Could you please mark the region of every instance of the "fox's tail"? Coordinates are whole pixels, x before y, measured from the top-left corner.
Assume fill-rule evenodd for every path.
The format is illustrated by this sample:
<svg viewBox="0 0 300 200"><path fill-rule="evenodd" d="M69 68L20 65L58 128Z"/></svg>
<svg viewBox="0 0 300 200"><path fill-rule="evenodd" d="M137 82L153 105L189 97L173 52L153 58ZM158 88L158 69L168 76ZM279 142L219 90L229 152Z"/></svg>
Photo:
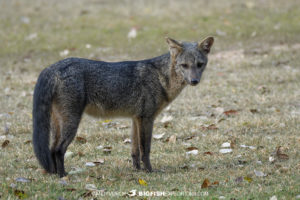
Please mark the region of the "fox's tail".
<svg viewBox="0 0 300 200"><path fill-rule="evenodd" d="M55 171L54 161L52 159L49 147L50 124L51 112L51 108L53 97L55 92L56 86L55 76L51 72L49 69L45 69L40 75L37 82L34 90L33 103L33 111L32 115L33 121L33 146L35 154L38 160L41 165L47 172L54 173Z"/></svg>

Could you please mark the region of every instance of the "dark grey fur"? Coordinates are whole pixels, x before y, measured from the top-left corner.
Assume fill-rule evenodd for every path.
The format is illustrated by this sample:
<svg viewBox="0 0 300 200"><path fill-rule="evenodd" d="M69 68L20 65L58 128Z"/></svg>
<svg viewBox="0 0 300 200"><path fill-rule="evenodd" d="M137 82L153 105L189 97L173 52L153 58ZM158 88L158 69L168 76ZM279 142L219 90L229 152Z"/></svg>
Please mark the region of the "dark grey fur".
<svg viewBox="0 0 300 200"><path fill-rule="evenodd" d="M64 155L68 146L74 138L83 113L87 113L94 116L117 117L129 117L133 120L132 135L132 155L134 168L140 169L140 159L142 159L146 170L152 171L149 157L150 153L153 123L156 117L180 92L187 84L196 85L199 81L207 63L207 55L213 43L213 38L209 37L200 43L180 43L172 39L166 38L171 52L148 60L117 62L113 63L76 58L69 58L62 60L43 70L39 77L34 91L33 108L33 143L35 153L41 165L50 173L57 173L61 176L67 175L64 169ZM53 144L50 144L50 132Z"/></svg>

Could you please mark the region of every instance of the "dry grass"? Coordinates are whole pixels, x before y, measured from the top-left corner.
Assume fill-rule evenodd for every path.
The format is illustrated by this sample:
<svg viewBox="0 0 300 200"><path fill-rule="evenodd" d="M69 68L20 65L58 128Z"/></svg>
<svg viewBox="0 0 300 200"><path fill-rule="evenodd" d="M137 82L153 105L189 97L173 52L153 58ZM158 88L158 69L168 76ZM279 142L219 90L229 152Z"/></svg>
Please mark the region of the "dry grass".
<svg viewBox="0 0 300 200"><path fill-rule="evenodd" d="M217 199L221 196L240 199L268 199L275 194L278 199L293 199L300 194L300 131L300 25L300 6L298 1L249 1L245 3L236 0L228 1L126 1L63 1L13 1L1 1L0 16L0 36L1 40L0 59L0 108L1 144L6 140L11 141L7 146L0 148L0 196L4 199L16 198L15 192L16 188L25 192L29 199L75 199L84 198L86 184L93 184L100 190L120 192L126 193L131 190L144 191L160 191L199 192L198 195L208 195L197 198ZM75 168L83 168L83 172L68 176L67 185L62 185L58 177L42 173L33 153L31 143L32 126L31 117L33 87L40 71L45 67L61 59L59 52L69 48L69 55L110 61L148 58L168 51L163 37L168 35L178 39L197 40L211 34L216 36L216 41L204 79L199 86L186 88L180 96L172 103L171 108L160 115L155 124L154 134L165 133L164 139L153 141L151 158L153 167L160 171L153 173L137 172L132 169L130 158L130 144L124 144L123 140L130 137L130 127L119 129L120 124L130 126L130 120L115 120L119 125L108 128L100 120L85 116L79 128L78 135L87 139L85 145L75 140L68 149L74 154L66 159L66 167L68 172ZM273 163L269 162L269 158L278 146L282 146L289 159ZM235 141L235 146L230 154L218 154L223 142ZM138 37L128 41L127 34L132 26L138 27ZM159 122L163 115L170 115L174 118L167 128ZM205 177L211 182L218 181L218 186L200 189ZM187 146L197 147L199 151L198 155L185 156ZM85 162L105 159L104 164L93 167L86 167ZM95 149L100 145L113 147L111 154L104 154L102 150ZM222 108L226 111L232 109L238 112L230 117L220 113ZM164 141L171 135L177 135L176 144ZM101 197L95 192L86 198L110 199L110 196ZM28 183L15 182L18 177L33 179ZM266 177L256 177L254 169L266 173ZM208 130L202 127L213 123L218 129ZM250 177L252 181L237 181L237 177ZM138 184L139 177L147 182L148 186ZM170 199L196 198L185 196L176 197L170 195ZM241 148L242 144L254 146L257 149ZM204 152L212 152L212 155L204 155ZM91 44L91 48L86 49L86 44ZM189 141L185 139L193 136Z"/></svg>

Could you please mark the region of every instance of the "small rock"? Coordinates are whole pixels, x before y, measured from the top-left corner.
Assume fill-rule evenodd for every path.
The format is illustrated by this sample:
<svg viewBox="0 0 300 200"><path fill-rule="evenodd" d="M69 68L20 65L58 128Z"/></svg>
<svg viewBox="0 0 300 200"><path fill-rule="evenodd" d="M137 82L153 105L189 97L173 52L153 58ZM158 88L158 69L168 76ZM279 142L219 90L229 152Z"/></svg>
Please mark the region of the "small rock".
<svg viewBox="0 0 300 200"><path fill-rule="evenodd" d="M84 46L88 49L91 48L91 44L86 44L86 46Z"/></svg>
<svg viewBox="0 0 300 200"><path fill-rule="evenodd" d="M260 165L262 165L262 161L257 161L256 163Z"/></svg>
<svg viewBox="0 0 300 200"><path fill-rule="evenodd" d="M259 177L263 177L268 176L266 174L261 171L254 170L255 175Z"/></svg>
<svg viewBox="0 0 300 200"><path fill-rule="evenodd" d="M131 139L130 138L126 138L123 142L124 144L131 143Z"/></svg>
<svg viewBox="0 0 300 200"><path fill-rule="evenodd" d="M197 155L198 153L198 151L199 150L196 149L186 152L186 155Z"/></svg>
<svg viewBox="0 0 300 200"><path fill-rule="evenodd" d="M67 151L65 154L65 158L71 157L74 153L70 151Z"/></svg>
<svg viewBox="0 0 300 200"><path fill-rule="evenodd" d="M92 191L98 190L97 189L97 187L93 184L86 184L85 189Z"/></svg>
<svg viewBox="0 0 300 200"><path fill-rule="evenodd" d="M96 166L96 164L92 162L87 162L86 161L85 166L92 167Z"/></svg>
<svg viewBox="0 0 300 200"><path fill-rule="evenodd" d="M153 135L153 138L158 140L164 138L162 137L166 134L164 133L160 134L157 134Z"/></svg>
<svg viewBox="0 0 300 200"><path fill-rule="evenodd" d="M30 22L30 18L26 17L27 16L22 16L21 18L21 22L25 24L29 24Z"/></svg>
<svg viewBox="0 0 300 200"><path fill-rule="evenodd" d="M220 149L219 152L223 154L230 153L232 152L232 149Z"/></svg>
<svg viewBox="0 0 300 200"><path fill-rule="evenodd" d="M62 51L58 54L62 57L67 56L69 54L69 50L67 49Z"/></svg>
<svg viewBox="0 0 300 200"><path fill-rule="evenodd" d="M269 162L274 162L275 160L275 158L271 156L269 158Z"/></svg>
<svg viewBox="0 0 300 200"><path fill-rule="evenodd" d="M226 142L222 144L221 147L224 148L230 147L232 145L228 142Z"/></svg>
<svg viewBox="0 0 300 200"><path fill-rule="evenodd" d="M277 200L277 197L275 195L271 197L270 200Z"/></svg>
<svg viewBox="0 0 300 200"><path fill-rule="evenodd" d="M26 178L23 177L19 177L14 180L17 182L27 183L31 181L30 180Z"/></svg>

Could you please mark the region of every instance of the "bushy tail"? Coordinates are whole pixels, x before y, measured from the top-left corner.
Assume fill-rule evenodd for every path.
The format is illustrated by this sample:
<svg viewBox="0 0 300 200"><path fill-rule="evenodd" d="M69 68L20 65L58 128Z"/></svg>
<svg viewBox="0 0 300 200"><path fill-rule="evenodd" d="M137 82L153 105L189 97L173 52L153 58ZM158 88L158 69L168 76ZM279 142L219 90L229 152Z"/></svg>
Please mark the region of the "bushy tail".
<svg viewBox="0 0 300 200"><path fill-rule="evenodd" d="M55 168L54 167L54 163L52 159L49 147L50 124L51 112L51 107L53 98L55 91L55 84L56 86L54 74L53 72L52 74L50 68L43 70L39 77L34 90L33 103L33 115L32 113L33 121L33 146L35 154L39 162L44 169L48 172L53 173Z"/></svg>

